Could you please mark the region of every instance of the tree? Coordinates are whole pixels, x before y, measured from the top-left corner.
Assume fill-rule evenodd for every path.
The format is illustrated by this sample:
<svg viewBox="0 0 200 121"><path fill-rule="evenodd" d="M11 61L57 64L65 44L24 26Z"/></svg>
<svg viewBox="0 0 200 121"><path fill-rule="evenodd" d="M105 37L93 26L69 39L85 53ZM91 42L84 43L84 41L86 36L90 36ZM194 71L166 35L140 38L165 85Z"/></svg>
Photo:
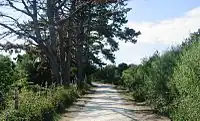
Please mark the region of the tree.
<svg viewBox="0 0 200 121"><path fill-rule="evenodd" d="M18 55L17 60L16 66L15 69L16 74L18 78L18 80L22 79L26 79L27 81L32 83L34 84L38 84L42 86L46 86L46 84L51 85L53 82L51 78L51 73L50 68L48 62L44 60L40 60L37 55L31 52L22 55Z"/></svg>
<svg viewBox="0 0 200 121"><path fill-rule="evenodd" d="M2 0L1 3L1 7L16 11L16 13L21 14L27 18L29 19L19 21L18 18L3 12L2 11L0 15L2 20L9 20L9 22L0 22L0 26L4 28L4 30L2 34L1 33L2 37L8 36L13 34L19 37L28 41L28 43L33 45L37 47L44 55L48 60L52 70L54 76L58 83L60 80L62 84L62 81L60 75L60 66L61 68L59 61L63 61L64 60L59 59L58 55L59 56L57 48L58 43L58 39L57 37L58 31L56 28L60 27L58 26L63 26L70 17L74 15L68 11L64 13L66 14L60 14L70 6L65 7L67 2L67 0L62 0L64 1L58 0L59 1L53 0L43 0L39 1L35 0L30 1L28 0L8 0L4 1ZM90 2L85 2L81 6L76 8L74 12L78 11L83 5L84 6Z"/></svg>
<svg viewBox="0 0 200 121"><path fill-rule="evenodd" d="M128 69L128 65L125 63L120 63L118 66L118 72L121 78L122 75L122 72L127 69Z"/></svg>
<svg viewBox="0 0 200 121"><path fill-rule="evenodd" d="M111 61L112 62L114 62L115 58L113 53L119 49L118 46L118 42L113 38L118 38L121 40L125 40L125 42L131 42L135 43L136 41L135 37L136 37L141 33L129 28L123 28L122 26L127 23L126 16L127 12L129 12L131 8L126 8L125 5L126 7L125 1L121 1L120 3L114 4L93 5L91 4L81 11L80 12L77 17L77 23L82 23L81 24L78 30L80 34L79 33L79 38L80 40L77 39L80 45L77 46L77 63L78 67L79 77L83 77L84 76L81 76L82 71L81 71L83 67L80 66L82 66L89 61L94 63L100 65L100 66L104 64L98 56L101 54L107 59ZM79 20L85 20L85 22L83 21L82 22ZM82 80L81 78L79 79Z"/></svg>
<svg viewBox="0 0 200 121"><path fill-rule="evenodd" d="M0 44L4 50L11 50L14 48L16 48L28 50L32 48L36 48L40 54L40 58L47 59L52 71L53 76L58 83L63 84L63 83L68 84L70 83L70 69L72 62L76 65L78 69L78 75L79 81L82 81L84 73L83 70L84 65L90 61L91 61L97 64L102 64L102 63L98 56L100 52L108 59L114 62L114 56L113 52L118 51L118 43L114 39L114 37L118 37L121 40L130 41L135 43L136 41L135 37L136 37L141 33L128 28L121 29L123 24L127 23L125 14L131 9L126 8L125 0L117 3L92 4L92 0L86 2L82 1L70 0L71 1L63 0L43 0L39 1L35 0L30 1L28 0L8 0L4 1L0 1L2 7L7 9L14 10L19 14L21 14L28 19L24 19L13 16L5 12L1 12L0 17L4 20L9 20L6 22L4 21L0 22L0 26L5 30L1 33L1 38L9 37L14 34L15 37L28 41L23 45L8 43L5 45Z"/></svg>
<svg viewBox="0 0 200 121"><path fill-rule="evenodd" d="M8 57L1 55L0 56L0 91L3 92L1 91L5 92L4 91L8 90L10 84L11 85L13 83L14 79L14 72L13 74L14 63L12 63L12 62L9 57Z"/></svg>

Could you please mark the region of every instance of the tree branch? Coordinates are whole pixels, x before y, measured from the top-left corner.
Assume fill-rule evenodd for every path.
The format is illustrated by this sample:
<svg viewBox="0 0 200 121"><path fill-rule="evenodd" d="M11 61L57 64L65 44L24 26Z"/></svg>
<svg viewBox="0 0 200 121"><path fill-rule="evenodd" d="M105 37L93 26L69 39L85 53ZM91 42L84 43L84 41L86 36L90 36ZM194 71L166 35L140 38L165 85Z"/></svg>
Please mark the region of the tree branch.
<svg viewBox="0 0 200 121"><path fill-rule="evenodd" d="M7 25L6 25L2 23L0 23L0 26L2 26L10 31L15 34L21 36L27 37L32 39L37 42L38 41L37 38L31 35L26 33L22 33L18 30L16 30Z"/></svg>
<svg viewBox="0 0 200 121"><path fill-rule="evenodd" d="M59 21L58 20L56 24L58 25L61 25L67 21L69 21L67 20L71 18L84 7L89 4L93 2L93 0L88 0L90 1L83 3L85 4L82 4L79 6L78 7L75 11L71 13L68 17Z"/></svg>
<svg viewBox="0 0 200 121"><path fill-rule="evenodd" d="M57 10L61 8L63 5L64 7L64 5L67 1L68 0L64 0L58 5L60 6L56 7Z"/></svg>
<svg viewBox="0 0 200 121"><path fill-rule="evenodd" d="M26 14L26 15L31 17L32 15L25 11L16 7L17 6L14 6L13 2L9 1L11 0L5 0L9 3L10 7L11 7L17 11L21 12L25 14Z"/></svg>
<svg viewBox="0 0 200 121"><path fill-rule="evenodd" d="M22 0L22 2L28 14L30 14L31 17L32 15L32 14L29 9L27 5L24 0Z"/></svg>

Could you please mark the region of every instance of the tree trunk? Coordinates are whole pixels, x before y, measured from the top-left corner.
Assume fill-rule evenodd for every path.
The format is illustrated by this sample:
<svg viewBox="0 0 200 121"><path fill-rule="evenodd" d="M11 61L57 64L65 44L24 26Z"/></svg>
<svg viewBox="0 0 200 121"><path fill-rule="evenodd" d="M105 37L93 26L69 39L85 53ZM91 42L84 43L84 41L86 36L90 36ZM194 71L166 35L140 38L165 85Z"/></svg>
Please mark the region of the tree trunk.
<svg viewBox="0 0 200 121"><path fill-rule="evenodd" d="M65 57L66 61L66 78L69 82L70 84L71 80L70 78L71 64L71 47L72 41L71 37L72 33L71 31L72 31L70 27L72 27L71 20L71 18L68 22L68 34L67 32L68 36L67 35L68 39L66 46L66 59Z"/></svg>
<svg viewBox="0 0 200 121"><path fill-rule="evenodd" d="M82 80L83 82L83 72L82 59L82 50L81 52L82 48L80 44L79 47L77 49L77 62L78 76L78 82L79 84Z"/></svg>
<svg viewBox="0 0 200 121"><path fill-rule="evenodd" d="M77 62L78 76L78 83L80 83L84 80L83 73L83 62L82 64L83 60L83 44L85 39L84 30L83 24L83 20L81 20L80 25L80 31L78 32L80 32L78 37L77 40L78 40L77 45L78 45L77 48L77 55L76 53L77 57Z"/></svg>
<svg viewBox="0 0 200 121"><path fill-rule="evenodd" d="M58 83L62 84L62 80L60 72L60 65L58 61L57 50L56 51L57 41L56 35L55 24L55 0L47 0L47 10L48 24L50 37L49 42L48 48L49 46L48 50L51 51L49 56L48 57L50 61L50 65L52 69L52 74L53 72L54 77Z"/></svg>
<svg viewBox="0 0 200 121"><path fill-rule="evenodd" d="M71 81L70 76L71 62L71 49L70 48L71 44L69 43L71 43L71 39L68 40L68 44L69 48L68 46L67 50L66 54L67 52L66 56L67 54L66 59L66 77L65 77L68 81L69 84Z"/></svg>
<svg viewBox="0 0 200 121"><path fill-rule="evenodd" d="M62 86L62 82L61 79L62 79L60 75L60 70L58 64L57 65L55 60L58 60L54 58L56 57L50 57L49 62L50 62L50 66L52 71L53 78L56 80L57 84L61 84Z"/></svg>
<svg viewBox="0 0 200 121"><path fill-rule="evenodd" d="M66 53L68 52L64 52L67 50L65 50L66 46L66 42L67 40L65 39L66 33L64 33L65 31L64 29L65 25L60 25L59 29L58 27L59 42L59 62L60 62L59 66L61 74L61 79L63 80L62 84L68 85L69 83L68 73L65 73L68 71L66 65L67 61L66 63L67 60L66 59L67 54Z"/></svg>
<svg viewBox="0 0 200 121"><path fill-rule="evenodd" d="M59 63L57 61L57 57L52 54L50 50L51 49L45 50L44 51L44 52L47 56L47 58L49 62L51 68L52 74L58 85L59 83L62 84L61 79L60 71L59 67Z"/></svg>

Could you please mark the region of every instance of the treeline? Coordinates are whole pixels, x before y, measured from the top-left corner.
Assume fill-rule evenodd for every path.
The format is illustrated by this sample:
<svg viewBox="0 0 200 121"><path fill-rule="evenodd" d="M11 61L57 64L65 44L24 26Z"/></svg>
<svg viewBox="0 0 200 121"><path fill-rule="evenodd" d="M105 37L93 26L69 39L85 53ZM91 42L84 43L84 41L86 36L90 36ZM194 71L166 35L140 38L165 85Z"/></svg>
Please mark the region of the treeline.
<svg viewBox="0 0 200 121"><path fill-rule="evenodd" d="M121 84L121 79L120 81L122 74L122 72L132 66L130 65L125 64L127 63L123 63L119 64L117 67L114 65L108 65L101 68L96 69L96 71L92 74L90 75L90 79L94 81L100 81L106 83L112 83L117 85Z"/></svg>
<svg viewBox="0 0 200 121"><path fill-rule="evenodd" d="M145 101L160 113L167 115L174 121L196 121L200 119L200 58L200 31L197 32L192 33L189 38L185 40L182 44L172 48L163 54L159 54L159 52L155 52L152 56L148 58L144 58L141 64L137 65L133 65L127 69L123 71L122 76L117 78L118 80L115 78L118 73L113 74L119 68L114 66L108 66L98 72L107 73L109 68L109 73L112 73L113 77L108 79L116 81L122 86L129 90L136 101ZM110 76L106 77L106 79Z"/></svg>
<svg viewBox="0 0 200 121"><path fill-rule="evenodd" d="M128 22L126 16L131 9L127 7L127 0L123 0L118 2L105 2L97 0L91 0L87 1L83 0L0 0L0 27L3 29L0 32L0 40L10 40L6 43L0 43L0 50L12 54L18 54L22 51L26 53L24 55L20 55L12 61L9 57L1 56L0 61L0 120L17 121L43 121L41 120L49 121L54 120L56 113L63 110L66 106L70 104L81 94L88 88L88 83L90 83L90 75L97 70L97 66L104 66L106 64L100 59L99 54L103 55L109 61L114 62L114 52L118 50L118 42L115 38L122 41L134 43L136 42L136 37L141 33L127 27L122 26ZM12 11L15 11L13 16Z"/></svg>
<svg viewBox="0 0 200 121"><path fill-rule="evenodd" d="M107 2L99 4L92 0L88 1L80 0L39 0L41 1L34 0L30 1L24 0L2 0L0 6L2 9L8 9L9 11L2 11L0 18L5 21L0 21L0 26L5 30L0 32L1 39L12 37L6 44L0 44L0 49L13 53L23 50L29 52L37 53L39 59L48 64L51 70L52 78L55 83L67 85L71 83L71 76L70 71L73 66L77 69L77 83L81 84L84 80L85 76L87 72L85 71L88 64L93 65L104 65L105 63L100 59L99 54L102 54L107 59L114 63L114 52L118 50L118 43L115 37L122 41L136 43L136 37L141 33L127 27L122 26L128 22L126 16L131 9L126 7L127 5L127 0L123 0L119 2L113 3ZM16 15L20 15L24 17L13 16L10 11L16 11ZM24 44L17 44L13 41L16 39L22 42Z"/></svg>

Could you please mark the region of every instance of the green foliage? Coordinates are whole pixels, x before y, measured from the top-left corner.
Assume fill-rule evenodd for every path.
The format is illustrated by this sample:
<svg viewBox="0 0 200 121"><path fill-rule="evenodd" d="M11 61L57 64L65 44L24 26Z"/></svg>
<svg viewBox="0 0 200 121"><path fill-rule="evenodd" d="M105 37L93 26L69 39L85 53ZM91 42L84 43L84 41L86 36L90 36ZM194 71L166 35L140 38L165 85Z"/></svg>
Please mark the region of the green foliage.
<svg viewBox="0 0 200 121"><path fill-rule="evenodd" d="M0 56L0 83L1 83L0 87L1 91L0 100L0 120L3 121L49 121L54 120L54 118L68 106L74 102L88 87L84 85L81 89L74 86L62 87L64 86L51 86L52 83L48 84L51 80L51 75L50 70L47 63L43 60L44 61L39 61L36 55L32 53L33 54L29 53L22 56L18 56L16 66L9 58L4 56ZM19 108L15 110L15 101L14 97L15 95L14 91L14 87L19 89ZM33 82L31 86L29 82Z"/></svg>
<svg viewBox="0 0 200 121"><path fill-rule="evenodd" d="M6 104L5 99L5 93L8 92L8 91L10 87L14 82L15 81L14 70L13 71L14 65L10 59L11 58L1 55L0 56L0 110L4 109L5 105L6 105L5 102Z"/></svg>
<svg viewBox="0 0 200 121"><path fill-rule="evenodd" d="M104 82L107 83L112 83L117 85L121 84L120 77L121 79L122 72L128 68L128 65L126 63L122 63L117 66L113 65L106 65L105 67L94 70L97 71L93 73L90 77L91 80Z"/></svg>
<svg viewBox="0 0 200 121"><path fill-rule="evenodd" d="M135 92L132 93L135 99L139 101L144 101L144 96L145 92L144 88L141 87L144 85L144 82L140 80L144 80L142 79L144 78L141 70L143 68L140 66L137 67L129 68L123 72L122 76L123 86L127 87L128 90L133 91Z"/></svg>
<svg viewBox="0 0 200 121"><path fill-rule="evenodd" d="M157 52L149 58L145 58L141 64L137 66L133 66L122 72L122 85L128 89L132 93L134 98L138 101L145 101L149 103L154 108L161 113L169 115L173 120L188 120L195 121L200 119L200 102L200 81L200 36L200 31L199 31L192 34L188 39L179 46L175 47L161 55Z"/></svg>
<svg viewBox="0 0 200 121"><path fill-rule="evenodd" d="M118 73L120 77L122 76L122 72L127 69L128 69L128 65L125 63L120 63L117 68Z"/></svg>
<svg viewBox="0 0 200 121"><path fill-rule="evenodd" d="M19 109L14 109L14 101L10 99L8 108L1 113L0 120L3 121L9 120L10 121L51 121L56 114L56 112L58 112L62 111L74 101L78 98L82 91L83 90L77 90L77 87L73 86L66 88L62 87L48 88L37 87L41 90L36 92L32 90L26 88L22 88L19 97Z"/></svg>
<svg viewBox="0 0 200 121"><path fill-rule="evenodd" d="M107 66L98 70L98 71L93 74L92 75L94 80L103 82L108 83L112 83L116 81L117 81L117 76L116 78L117 71L116 70L116 66L112 65L107 65Z"/></svg>
<svg viewBox="0 0 200 121"><path fill-rule="evenodd" d="M171 91L169 85L170 80L171 80L174 68L176 66L176 62L178 58L176 50L171 50L160 56L159 53L155 53L153 56L148 59L144 59L142 64L137 66L138 67L132 67L124 71L122 77L123 82L125 87L128 87L129 90L134 92L133 95L135 99L139 101L143 101L145 100L161 113L167 113L169 109L168 108L172 101L173 97L170 93Z"/></svg>
<svg viewBox="0 0 200 121"><path fill-rule="evenodd" d="M99 65L103 65L105 63L99 58L98 54L101 53L104 57L107 61L108 60L113 63L115 62L115 57L114 52L118 50L119 48L119 44L116 40L115 38L120 38L118 39L127 42L135 43L137 42L137 38L141 33L127 27L122 26L128 22L126 14L132 9L127 7L127 1L125 0L122 1L121 1L116 4L107 4L91 5L89 9L90 10L84 10L87 17L88 15L90 19L91 19L90 24L91 33L88 41L90 50L88 54L89 59L94 63ZM88 48L84 49L87 50L87 49ZM81 17L80 20L82 19Z"/></svg>
<svg viewBox="0 0 200 121"><path fill-rule="evenodd" d="M11 85L13 83L14 79L13 75L15 74L13 74L14 70L13 72L14 65L10 59L9 57L6 57L2 55L0 55L0 91L3 91L8 90L9 85Z"/></svg>
<svg viewBox="0 0 200 121"><path fill-rule="evenodd" d="M194 121L200 119L200 73L200 42L193 42L189 49L185 49L182 54L181 59L182 60L178 62L178 65L176 69L175 70L172 83L176 87L177 91L177 96L174 102L176 106L173 111L175 112L171 115L173 115L174 119L179 120L192 120ZM199 40L200 40L200 36L198 36Z"/></svg>
<svg viewBox="0 0 200 121"><path fill-rule="evenodd" d="M35 54L31 53L27 53L22 56L18 56L16 68L15 67L16 74L18 78L19 79L23 78L27 78L28 81L34 83L34 84L38 84L44 86L46 82L51 85L53 82L51 77L51 73L49 65L45 60L40 60L40 58Z"/></svg>

